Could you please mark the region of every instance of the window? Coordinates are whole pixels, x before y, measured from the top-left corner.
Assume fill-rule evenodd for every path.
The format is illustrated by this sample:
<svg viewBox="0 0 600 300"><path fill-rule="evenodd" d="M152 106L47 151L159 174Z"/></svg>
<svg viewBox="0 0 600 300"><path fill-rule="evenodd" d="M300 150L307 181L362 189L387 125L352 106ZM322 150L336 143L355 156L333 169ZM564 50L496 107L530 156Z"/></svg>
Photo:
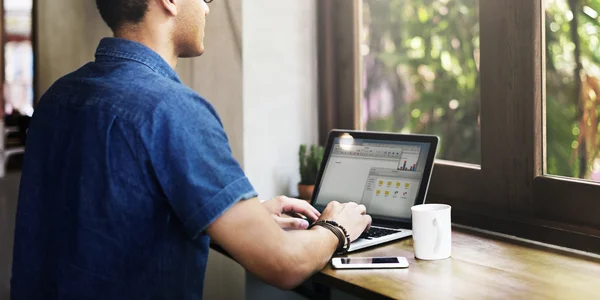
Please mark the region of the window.
<svg viewBox="0 0 600 300"><path fill-rule="evenodd" d="M546 25L546 50L547 54L546 67L547 131L547 174L558 175L600 181L600 143L598 115L600 107L597 100L600 95L600 56L598 52L600 45L600 23L598 17L600 10L600 0L585 1L548 0L545 3Z"/></svg>
<svg viewBox="0 0 600 300"><path fill-rule="evenodd" d="M476 164L480 164L481 158L479 87L479 31L478 0L453 0L428 2L419 0L389 1L363 0L362 7L363 13L360 52L362 60L363 90L360 111L360 128L369 130L410 133L436 134L442 138L437 158Z"/></svg>
<svg viewBox="0 0 600 300"><path fill-rule="evenodd" d="M8 117L17 114L22 115L31 116L33 112L34 98L34 90L33 86L34 78L33 74L34 68L34 55L32 43L32 18L33 0L4 0L4 36L3 40L4 60L4 72L5 76L4 81L4 112Z"/></svg>
<svg viewBox="0 0 600 300"><path fill-rule="evenodd" d="M33 109L36 96L34 90L35 83L34 66L34 11L35 3L31 0L0 0L0 33L2 33L2 40L0 44L0 65L3 69L0 73L0 127L0 154L4 159L0 159L0 166L2 174L5 169L20 169L25 142L26 132Z"/></svg>
<svg viewBox="0 0 600 300"><path fill-rule="evenodd" d="M443 143L449 126L461 126L463 135L450 140L438 157L446 160L436 162L427 201L452 204L454 222L589 251L600 250L600 184L594 181L598 164L598 110L595 78L600 78L600 61L597 57L600 1L536 0L524 1L412 0L321 0L319 4L320 132L321 137L331 128L346 128L440 134ZM450 118L440 127L431 117L443 106L445 114L454 107L463 114L463 118ZM459 77L470 63L476 65L465 76L476 76L475 85L454 95L465 81ZM406 101L393 89L403 85L413 89L413 101ZM432 56L434 39L444 39L437 60ZM451 144L477 143L465 150ZM457 81L451 91L444 81ZM453 52L459 48L470 46L471 50ZM461 24L460 28L450 29L451 24ZM436 99L423 108L428 98ZM379 64L379 70L372 71L373 64ZM440 29L443 19L448 27ZM459 42L454 41L455 35L461 35ZM467 135L468 130L479 135ZM451 16L461 13L461 18Z"/></svg>

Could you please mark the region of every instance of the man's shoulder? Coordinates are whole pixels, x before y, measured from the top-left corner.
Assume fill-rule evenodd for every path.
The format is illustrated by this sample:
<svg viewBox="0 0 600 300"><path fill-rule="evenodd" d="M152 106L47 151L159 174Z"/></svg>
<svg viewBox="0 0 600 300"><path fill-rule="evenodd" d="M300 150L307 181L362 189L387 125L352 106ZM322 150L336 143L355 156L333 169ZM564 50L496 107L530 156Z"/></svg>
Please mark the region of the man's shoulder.
<svg viewBox="0 0 600 300"><path fill-rule="evenodd" d="M126 62L107 64L102 64L91 62L78 69L62 77L55 82L48 92L60 93L67 87L67 92L73 88L88 89L95 92L99 92L98 97L107 96L126 96L136 98L144 98L159 101L168 97L191 98L201 98L198 94L188 87L181 83L156 72L149 68L141 64Z"/></svg>
<svg viewBox="0 0 600 300"><path fill-rule="evenodd" d="M210 103L193 90L182 83L161 75L140 64L114 64L109 66L93 63L88 63L79 69L57 80L44 95L40 104L47 102L54 104L60 103L71 106L88 107L111 112L120 117L136 123L142 123L156 114L190 112L200 113L204 112L216 116L214 109Z"/></svg>

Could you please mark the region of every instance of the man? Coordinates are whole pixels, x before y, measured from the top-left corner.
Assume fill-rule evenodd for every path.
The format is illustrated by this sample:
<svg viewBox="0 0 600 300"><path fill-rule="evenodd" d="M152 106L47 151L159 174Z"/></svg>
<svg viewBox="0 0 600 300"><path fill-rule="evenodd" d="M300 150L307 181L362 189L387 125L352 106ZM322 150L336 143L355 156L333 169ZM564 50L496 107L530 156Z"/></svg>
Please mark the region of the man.
<svg viewBox="0 0 600 300"><path fill-rule="evenodd" d="M219 244L243 266L266 282L282 288L292 288L323 267L335 251L348 245L341 228L346 229L349 241L356 239L372 221L363 205L332 203L321 214L309 205L299 200L280 197L262 203L238 164L232 156L224 130L216 113L208 102L183 85L174 71L178 58L202 55L205 19L209 12L207 4L200 0L96 0L99 11L116 36L101 41L96 52L96 60L57 81L43 96L32 119L29 131L17 213L12 284L12 299L201 299L210 239ZM307 224L298 219L282 218L281 214L288 211L300 212L309 218L338 222L323 223L306 230L282 230L286 227L305 229Z"/></svg>

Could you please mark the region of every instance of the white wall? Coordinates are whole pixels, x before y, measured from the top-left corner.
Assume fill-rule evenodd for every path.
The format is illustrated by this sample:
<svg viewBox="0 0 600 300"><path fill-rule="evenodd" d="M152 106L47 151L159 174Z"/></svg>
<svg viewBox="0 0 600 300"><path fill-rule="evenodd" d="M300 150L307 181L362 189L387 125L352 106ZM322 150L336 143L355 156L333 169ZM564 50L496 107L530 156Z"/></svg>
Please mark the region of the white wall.
<svg viewBox="0 0 600 300"><path fill-rule="evenodd" d="M298 168L298 148L301 143L317 143L317 53L316 20L316 0L249 0L244 2L243 13L243 72L244 76L243 89L244 99L243 103L244 123L243 130L244 168L250 180L262 199L269 199L278 195L296 195L297 190L296 186L300 178ZM266 285L249 273L246 277L246 299L304 299L290 292L284 292Z"/></svg>
<svg viewBox="0 0 600 300"><path fill-rule="evenodd" d="M244 78L243 92L244 96L244 167L252 183L262 199L268 199L281 194L295 194L297 184L300 178L298 168L298 148L301 143L317 143L317 67L316 0L249 0L244 2L243 12Z"/></svg>
<svg viewBox="0 0 600 300"><path fill-rule="evenodd" d="M109 28L104 24L95 6L95 1L67 0L54 0L50 1L38 0L38 6L37 13L38 25L39 81L37 85L40 97L47 90L54 81L90 61L94 60L95 50L101 38L112 35Z"/></svg>

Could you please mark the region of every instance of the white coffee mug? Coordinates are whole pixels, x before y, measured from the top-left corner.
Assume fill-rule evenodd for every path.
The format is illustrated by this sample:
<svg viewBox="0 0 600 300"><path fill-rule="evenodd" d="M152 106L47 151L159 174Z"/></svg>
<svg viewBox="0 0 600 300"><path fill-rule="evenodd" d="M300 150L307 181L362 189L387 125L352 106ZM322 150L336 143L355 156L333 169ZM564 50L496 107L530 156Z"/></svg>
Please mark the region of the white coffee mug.
<svg viewBox="0 0 600 300"><path fill-rule="evenodd" d="M414 249L416 258L424 260L437 260L451 257L451 206L443 204L423 204L411 207L412 215L412 225Z"/></svg>

